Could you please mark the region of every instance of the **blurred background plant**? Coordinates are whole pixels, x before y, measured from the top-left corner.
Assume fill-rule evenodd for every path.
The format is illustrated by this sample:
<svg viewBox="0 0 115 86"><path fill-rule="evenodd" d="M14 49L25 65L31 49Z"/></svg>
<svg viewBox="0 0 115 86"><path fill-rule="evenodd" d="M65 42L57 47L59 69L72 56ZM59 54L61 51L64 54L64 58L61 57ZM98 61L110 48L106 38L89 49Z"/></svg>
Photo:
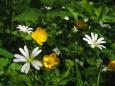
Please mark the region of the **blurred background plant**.
<svg viewBox="0 0 115 86"><path fill-rule="evenodd" d="M115 0L57 0L2 0L0 2L0 86L18 86L19 83L22 86L114 86L115 84L114 80L115 72L113 71L101 71L105 66L106 68L110 61L115 59L115 22ZM51 70L46 70L48 69L43 68L39 71L32 69L30 71L27 75L20 72L21 64L13 63L13 53L19 53L18 48L23 46L27 44L31 51L34 47L39 46L43 50L42 54L36 58L41 59L46 55L56 51L53 51L54 48L58 48L58 56L60 60L59 65L55 68ZM48 35L48 39L44 45L40 46L28 35L21 32L16 28L19 25L27 25L28 27L32 27L35 31L37 27L43 28L47 31ZM106 42L106 49L101 50L97 49L93 49L87 44L82 40L86 33L90 35L91 32L97 33L99 36L104 37Z"/></svg>

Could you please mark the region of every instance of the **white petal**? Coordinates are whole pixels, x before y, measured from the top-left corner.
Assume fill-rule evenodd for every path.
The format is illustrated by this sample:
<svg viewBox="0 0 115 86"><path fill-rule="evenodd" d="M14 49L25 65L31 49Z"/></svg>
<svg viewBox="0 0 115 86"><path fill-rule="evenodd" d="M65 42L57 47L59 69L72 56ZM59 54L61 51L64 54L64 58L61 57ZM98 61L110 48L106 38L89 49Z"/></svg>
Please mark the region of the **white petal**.
<svg viewBox="0 0 115 86"><path fill-rule="evenodd" d="M106 48L106 47L102 45L98 45L96 46L102 50L102 48Z"/></svg>
<svg viewBox="0 0 115 86"><path fill-rule="evenodd" d="M37 51L38 51L39 47L35 47L37 48L33 48L35 49L33 50L31 55L33 56Z"/></svg>
<svg viewBox="0 0 115 86"><path fill-rule="evenodd" d="M29 58L29 54L27 46L25 44L24 48L26 55L27 58Z"/></svg>
<svg viewBox="0 0 115 86"><path fill-rule="evenodd" d="M28 32L29 31L33 30L33 28L28 28Z"/></svg>
<svg viewBox="0 0 115 86"><path fill-rule="evenodd" d="M105 39L102 37L98 39L97 42L98 43L99 43L103 40Z"/></svg>
<svg viewBox="0 0 115 86"><path fill-rule="evenodd" d="M30 34L34 31L25 31L29 34Z"/></svg>
<svg viewBox="0 0 115 86"><path fill-rule="evenodd" d="M83 38L83 40L87 42L89 44L91 44L91 41L86 38Z"/></svg>
<svg viewBox="0 0 115 86"><path fill-rule="evenodd" d="M23 58L16 58L12 60L14 61L12 62L26 62L27 60Z"/></svg>
<svg viewBox="0 0 115 86"><path fill-rule="evenodd" d="M26 63L22 66L21 71L22 72L27 74L30 68L30 63Z"/></svg>
<svg viewBox="0 0 115 86"><path fill-rule="evenodd" d="M95 37L94 33L91 33L91 37L93 41L95 41Z"/></svg>
<svg viewBox="0 0 115 86"><path fill-rule="evenodd" d="M85 36L88 40L92 40L90 36L89 35L85 35Z"/></svg>
<svg viewBox="0 0 115 86"><path fill-rule="evenodd" d="M27 26L23 26L27 29L29 27Z"/></svg>
<svg viewBox="0 0 115 86"><path fill-rule="evenodd" d="M89 40L87 38L83 38L84 41L88 42Z"/></svg>
<svg viewBox="0 0 115 86"><path fill-rule="evenodd" d="M18 54L14 54L14 57L19 58L26 58L23 56Z"/></svg>
<svg viewBox="0 0 115 86"><path fill-rule="evenodd" d="M102 50L102 47L98 46L97 47Z"/></svg>
<svg viewBox="0 0 115 86"><path fill-rule="evenodd" d="M95 34L95 40L97 40L98 36L98 34Z"/></svg>
<svg viewBox="0 0 115 86"><path fill-rule="evenodd" d="M22 54L23 55L27 58L27 55L25 51L21 48L19 48L19 50Z"/></svg>
<svg viewBox="0 0 115 86"><path fill-rule="evenodd" d="M39 61L35 61L35 59L32 63L32 65L35 69L40 70L40 66L41 68L43 66L41 62Z"/></svg>
<svg viewBox="0 0 115 86"><path fill-rule="evenodd" d="M32 34L28 31L27 32L28 34Z"/></svg>
<svg viewBox="0 0 115 86"><path fill-rule="evenodd" d="M106 43L106 41L99 41L101 42L96 41L96 44Z"/></svg>
<svg viewBox="0 0 115 86"><path fill-rule="evenodd" d="M35 57L42 52L42 50L38 50L35 54L32 55Z"/></svg>
<svg viewBox="0 0 115 86"><path fill-rule="evenodd" d="M19 25L18 26L17 28L21 30L23 30L23 26Z"/></svg>
<svg viewBox="0 0 115 86"><path fill-rule="evenodd" d="M91 47L91 48L95 48L96 47L92 42Z"/></svg>

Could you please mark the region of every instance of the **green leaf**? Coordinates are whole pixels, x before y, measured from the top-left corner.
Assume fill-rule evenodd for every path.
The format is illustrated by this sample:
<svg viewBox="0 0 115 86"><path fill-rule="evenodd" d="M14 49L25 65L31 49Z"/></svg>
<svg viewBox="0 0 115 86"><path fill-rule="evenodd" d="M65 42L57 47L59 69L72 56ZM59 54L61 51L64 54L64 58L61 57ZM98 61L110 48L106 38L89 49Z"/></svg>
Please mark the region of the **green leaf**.
<svg viewBox="0 0 115 86"><path fill-rule="evenodd" d="M114 42L111 46L111 47L115 52L115 44Z"/></svg>
<svg viewBox="0 0 115 86"><path fill-rule="evenodd" d="M8 62L8 58L0 58L0 72L2 72L2 70L3 70L6 65L7 67Z"/></svg>
<svg viewBox="0 0 115 86"><path fill-rule="evenodd" d="M0 55L1 55L8 58L12 58L13 56L13 54L4 49L0 48Z"/></svg>
<svg viewBox="0 0 115 86"><path fill-rule="evenodd" d="M92 58L88 58L87 60L88 64L92 65L96 65L97 63L96 58L95 60L92 56Z"/></svg>
<svg viewBox="0 0 115 86"><path fill-rule="evenodd" d="M25 22L29 21L35 23L41 15L42 17L43 15L44 14L40 11L36 9L30 8L28 8L25 12L20 15L16 16L14 19L14 20L19 21L25 21Z"/></svg>

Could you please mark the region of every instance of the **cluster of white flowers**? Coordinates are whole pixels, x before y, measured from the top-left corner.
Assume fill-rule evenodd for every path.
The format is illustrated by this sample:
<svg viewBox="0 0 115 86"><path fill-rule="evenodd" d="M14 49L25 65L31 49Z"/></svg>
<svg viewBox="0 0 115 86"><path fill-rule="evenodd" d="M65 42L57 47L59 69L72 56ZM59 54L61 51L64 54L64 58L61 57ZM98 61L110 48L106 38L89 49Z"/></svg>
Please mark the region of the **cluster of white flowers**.
<svg viewBox="0 0 115 86"><path fill-rule="evenodd" d="M103 24L103 22L99 22L99 25L100 23L101 27L106 28L110 28L112 27L108 24Z"/></svg>
<svg viewBox="0 0 115 86"><path fill-rule="evenodd" d="M83 62L78 59L75 59L75 63L76 62L81 66L85 65L84 64Z"/></svg>
<svg viewBox="0 0 115 86"><path fill-rule="evenodd" d="M51 10L52 8L53 7L45 6L46 11L47 10Z"/></svg>

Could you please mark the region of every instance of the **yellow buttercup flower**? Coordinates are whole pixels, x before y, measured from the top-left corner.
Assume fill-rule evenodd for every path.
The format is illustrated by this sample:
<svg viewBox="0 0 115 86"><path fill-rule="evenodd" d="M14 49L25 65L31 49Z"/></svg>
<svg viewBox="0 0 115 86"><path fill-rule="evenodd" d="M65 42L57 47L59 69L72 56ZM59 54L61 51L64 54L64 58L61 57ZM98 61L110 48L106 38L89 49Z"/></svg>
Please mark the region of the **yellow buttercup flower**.
<svg viewBox="0 0 115 86"><path fill-rule="evenodd" d="M108 64L107 69L111 71L115 71L115 60L112 61Z"/></svg>
<svg viewBox="0 0 115 86"><path fill-rule="evenodd" d="M32 37L38 44L43 45L43 43L47 41L48 36L46 30L39 27L36 29L37 30L32 33Z"/></svg>
<svg viewBox="0 0 115 86"><path fill-rule="evenodd" d="M57 57L55 53L51 53L50 55L45 55L43 58L43 64L45 68L50 69L54 69L59 63L60 62L58 57Z"/></svg>

